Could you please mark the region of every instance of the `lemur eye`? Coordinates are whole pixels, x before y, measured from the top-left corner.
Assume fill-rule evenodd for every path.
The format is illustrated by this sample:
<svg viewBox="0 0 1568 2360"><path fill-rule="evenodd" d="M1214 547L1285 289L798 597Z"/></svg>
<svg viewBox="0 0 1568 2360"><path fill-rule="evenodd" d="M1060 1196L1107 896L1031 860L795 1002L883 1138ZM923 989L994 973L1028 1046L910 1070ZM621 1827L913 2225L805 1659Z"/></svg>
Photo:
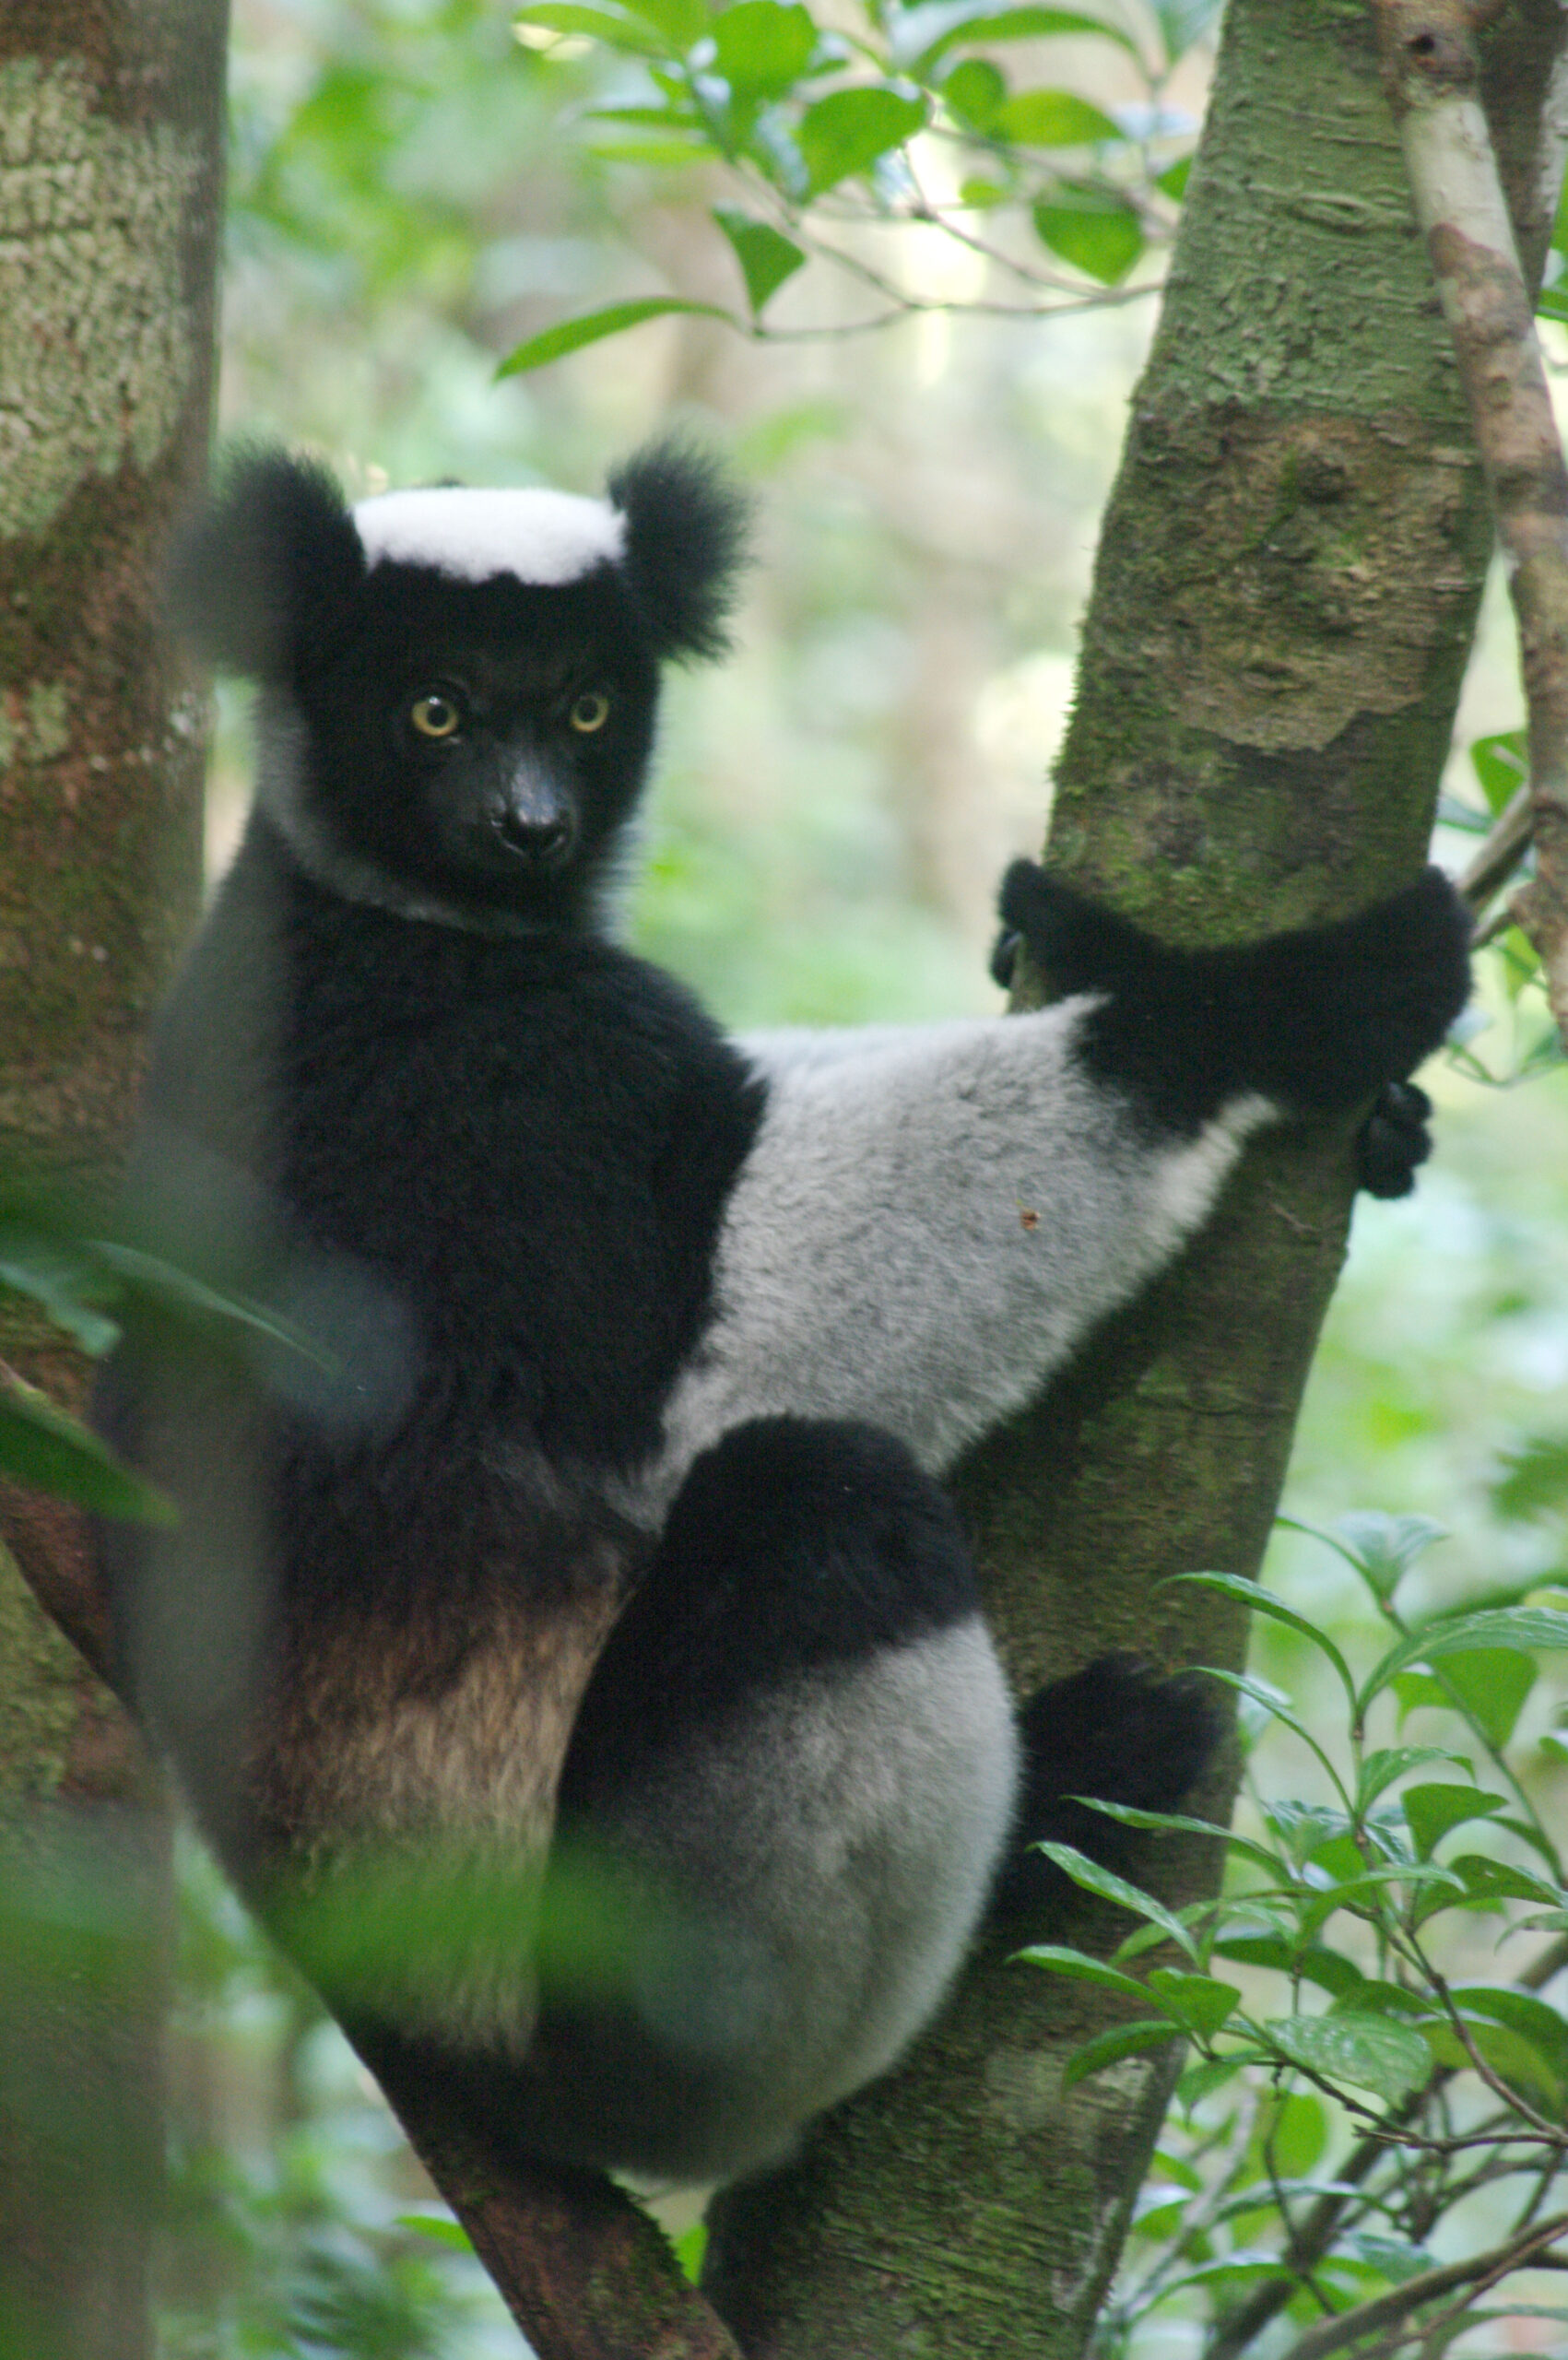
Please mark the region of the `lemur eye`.
<svg viewBox="0 0 1568 2360"><path fill-rule="evenodd" d="M416 732L433 739L446 739L455 734L461 724L461 713L454 698L441 691L430 691L416 699L409 709L409 719Z"/></svg>
<svg viewBox="0 0 1568 2360"><path fill-rule="evenodd" d="M610 708L608 696L601 691L585 691L576 699L570 710L569 718L572 727L580 733L590 734L599 729L607 719Z"/></svg>

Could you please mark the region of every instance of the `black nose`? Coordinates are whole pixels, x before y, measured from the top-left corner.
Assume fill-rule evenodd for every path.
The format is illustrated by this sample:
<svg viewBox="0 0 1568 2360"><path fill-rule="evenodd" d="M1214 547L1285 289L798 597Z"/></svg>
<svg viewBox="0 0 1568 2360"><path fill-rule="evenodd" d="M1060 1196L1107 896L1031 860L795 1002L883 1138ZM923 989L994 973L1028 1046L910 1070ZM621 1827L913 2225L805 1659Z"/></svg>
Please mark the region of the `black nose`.
<svg viewBox="0 0 1568 2360"><path fill-rule="evenodd" d="M572 839L572 827L570 816L562 813L533 820L513 809L501 814L493 823L511 853L536 865L544 866L559 864L570 849Z"/></svg>

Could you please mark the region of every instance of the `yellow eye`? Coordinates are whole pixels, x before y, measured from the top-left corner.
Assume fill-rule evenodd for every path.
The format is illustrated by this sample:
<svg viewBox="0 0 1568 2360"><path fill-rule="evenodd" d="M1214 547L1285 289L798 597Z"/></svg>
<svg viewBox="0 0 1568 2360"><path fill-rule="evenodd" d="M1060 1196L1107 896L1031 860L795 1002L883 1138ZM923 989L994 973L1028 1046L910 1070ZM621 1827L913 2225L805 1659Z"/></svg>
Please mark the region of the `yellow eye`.
<svg viewBox="0 0 1568 2360"><path fill-rule="evenodd" d="M451 738L460 727L461 716L458 706L452 697L438 691L430 691L418 698L409 708L409 719L415 730L425 737L438 740Z"/></svg>
<svg viewBox="0 0 1568 2360"><path fill-rule="evenodd" d="M598 730L607 719L610 708L608 697L601 691L587 691L579 696L571 708L569 718L572 727L581 733L589 734Z"/></svg>

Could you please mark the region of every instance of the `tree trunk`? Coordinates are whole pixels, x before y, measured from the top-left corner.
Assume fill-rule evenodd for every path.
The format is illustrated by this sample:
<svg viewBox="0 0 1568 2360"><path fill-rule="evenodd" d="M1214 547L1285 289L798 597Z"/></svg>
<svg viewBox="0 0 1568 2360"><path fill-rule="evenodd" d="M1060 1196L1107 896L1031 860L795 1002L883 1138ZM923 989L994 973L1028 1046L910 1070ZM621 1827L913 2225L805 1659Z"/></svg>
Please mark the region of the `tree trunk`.
<svg viewBox="0 0 1568 2360"><path fill-rule="evenodd" d="M1048 855L1055 867L1173 940L1217 943L1346 913L1407 879L1423 857L1491 538L1484 494L1362 0L1233 0L1155 348L1138 391L1096 567L1072 726L1059 764ZM1032 1973L992 1947L904 2067L831 2118L790 2176L725 2198L716 2209L710 2289L753 2360L962 2354L965 2360L1067 2360L1085 2346L1169 2093L1172 2065L1134 2059L1063 2097L1064 2057L1117 2012L1094 1988ZM1247 1634L1220 1601L1155 1586L1183 1569L1256 1574L1270 1528L1313 1345L1341 1261L1352 1187L1348 1138L1300 1131L1258 1143L1207 1233L1161 1284L1103 1330L1094 1349L1035 1411L975 1454L962 1479L996 1626L1021 1693L1113 1646L1166 1662L1239 1663ZM1556 194L1540 108L1568 40L1558 0L1520 0L1489 38L1489 97L1529 266L1539 277ZM1179 1904L1211 1891L1217 1861L1201 1841L1149 1854L1147 1881ZM1086 1914L1077 1939L1111 1929ZM1202 1802L1223 1812L1224 1780Z"/></svg>
<svg viewBox="0 0 1568 2360"><path fill-rule="evenodd" d="M102 1173L125 1130L145 1027L198 902L204 707L156 635L151 584L171 519L202 478L210 401L226 0L11 0L0 15L0 1174L44 1170L66 1183ZM132 2360L148 2349L146 2263L160 2150L159 2063L167 1912L164 1814L139 1747L117 1707L0 1558L0 2351L37 2360ZM67 1405L80 1404L83 1363L0 1298L0 1356Z"/></svg>

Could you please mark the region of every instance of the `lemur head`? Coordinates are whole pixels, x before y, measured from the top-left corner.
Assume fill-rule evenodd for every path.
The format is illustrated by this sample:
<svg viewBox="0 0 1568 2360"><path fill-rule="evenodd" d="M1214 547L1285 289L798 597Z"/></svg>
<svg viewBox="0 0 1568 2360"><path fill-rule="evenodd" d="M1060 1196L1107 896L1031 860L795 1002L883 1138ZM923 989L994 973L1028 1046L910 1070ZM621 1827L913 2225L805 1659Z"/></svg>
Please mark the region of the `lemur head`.
<svg viewBox="0 0 1568 2360"><path fill-rule="evenodd" d="M431 489L388 492L349 507L325 468L271 450L242 451L232 459L212 502L175 547L169 584L172 619L207 661L261 684L259 798L308 871L336 891L417 915L478 924L580 922L639 796L652 749L661 662L717 655L745 539L745 503L702 454L667 442L639 453L611 477L603 501L541 490Z"/></svg>

